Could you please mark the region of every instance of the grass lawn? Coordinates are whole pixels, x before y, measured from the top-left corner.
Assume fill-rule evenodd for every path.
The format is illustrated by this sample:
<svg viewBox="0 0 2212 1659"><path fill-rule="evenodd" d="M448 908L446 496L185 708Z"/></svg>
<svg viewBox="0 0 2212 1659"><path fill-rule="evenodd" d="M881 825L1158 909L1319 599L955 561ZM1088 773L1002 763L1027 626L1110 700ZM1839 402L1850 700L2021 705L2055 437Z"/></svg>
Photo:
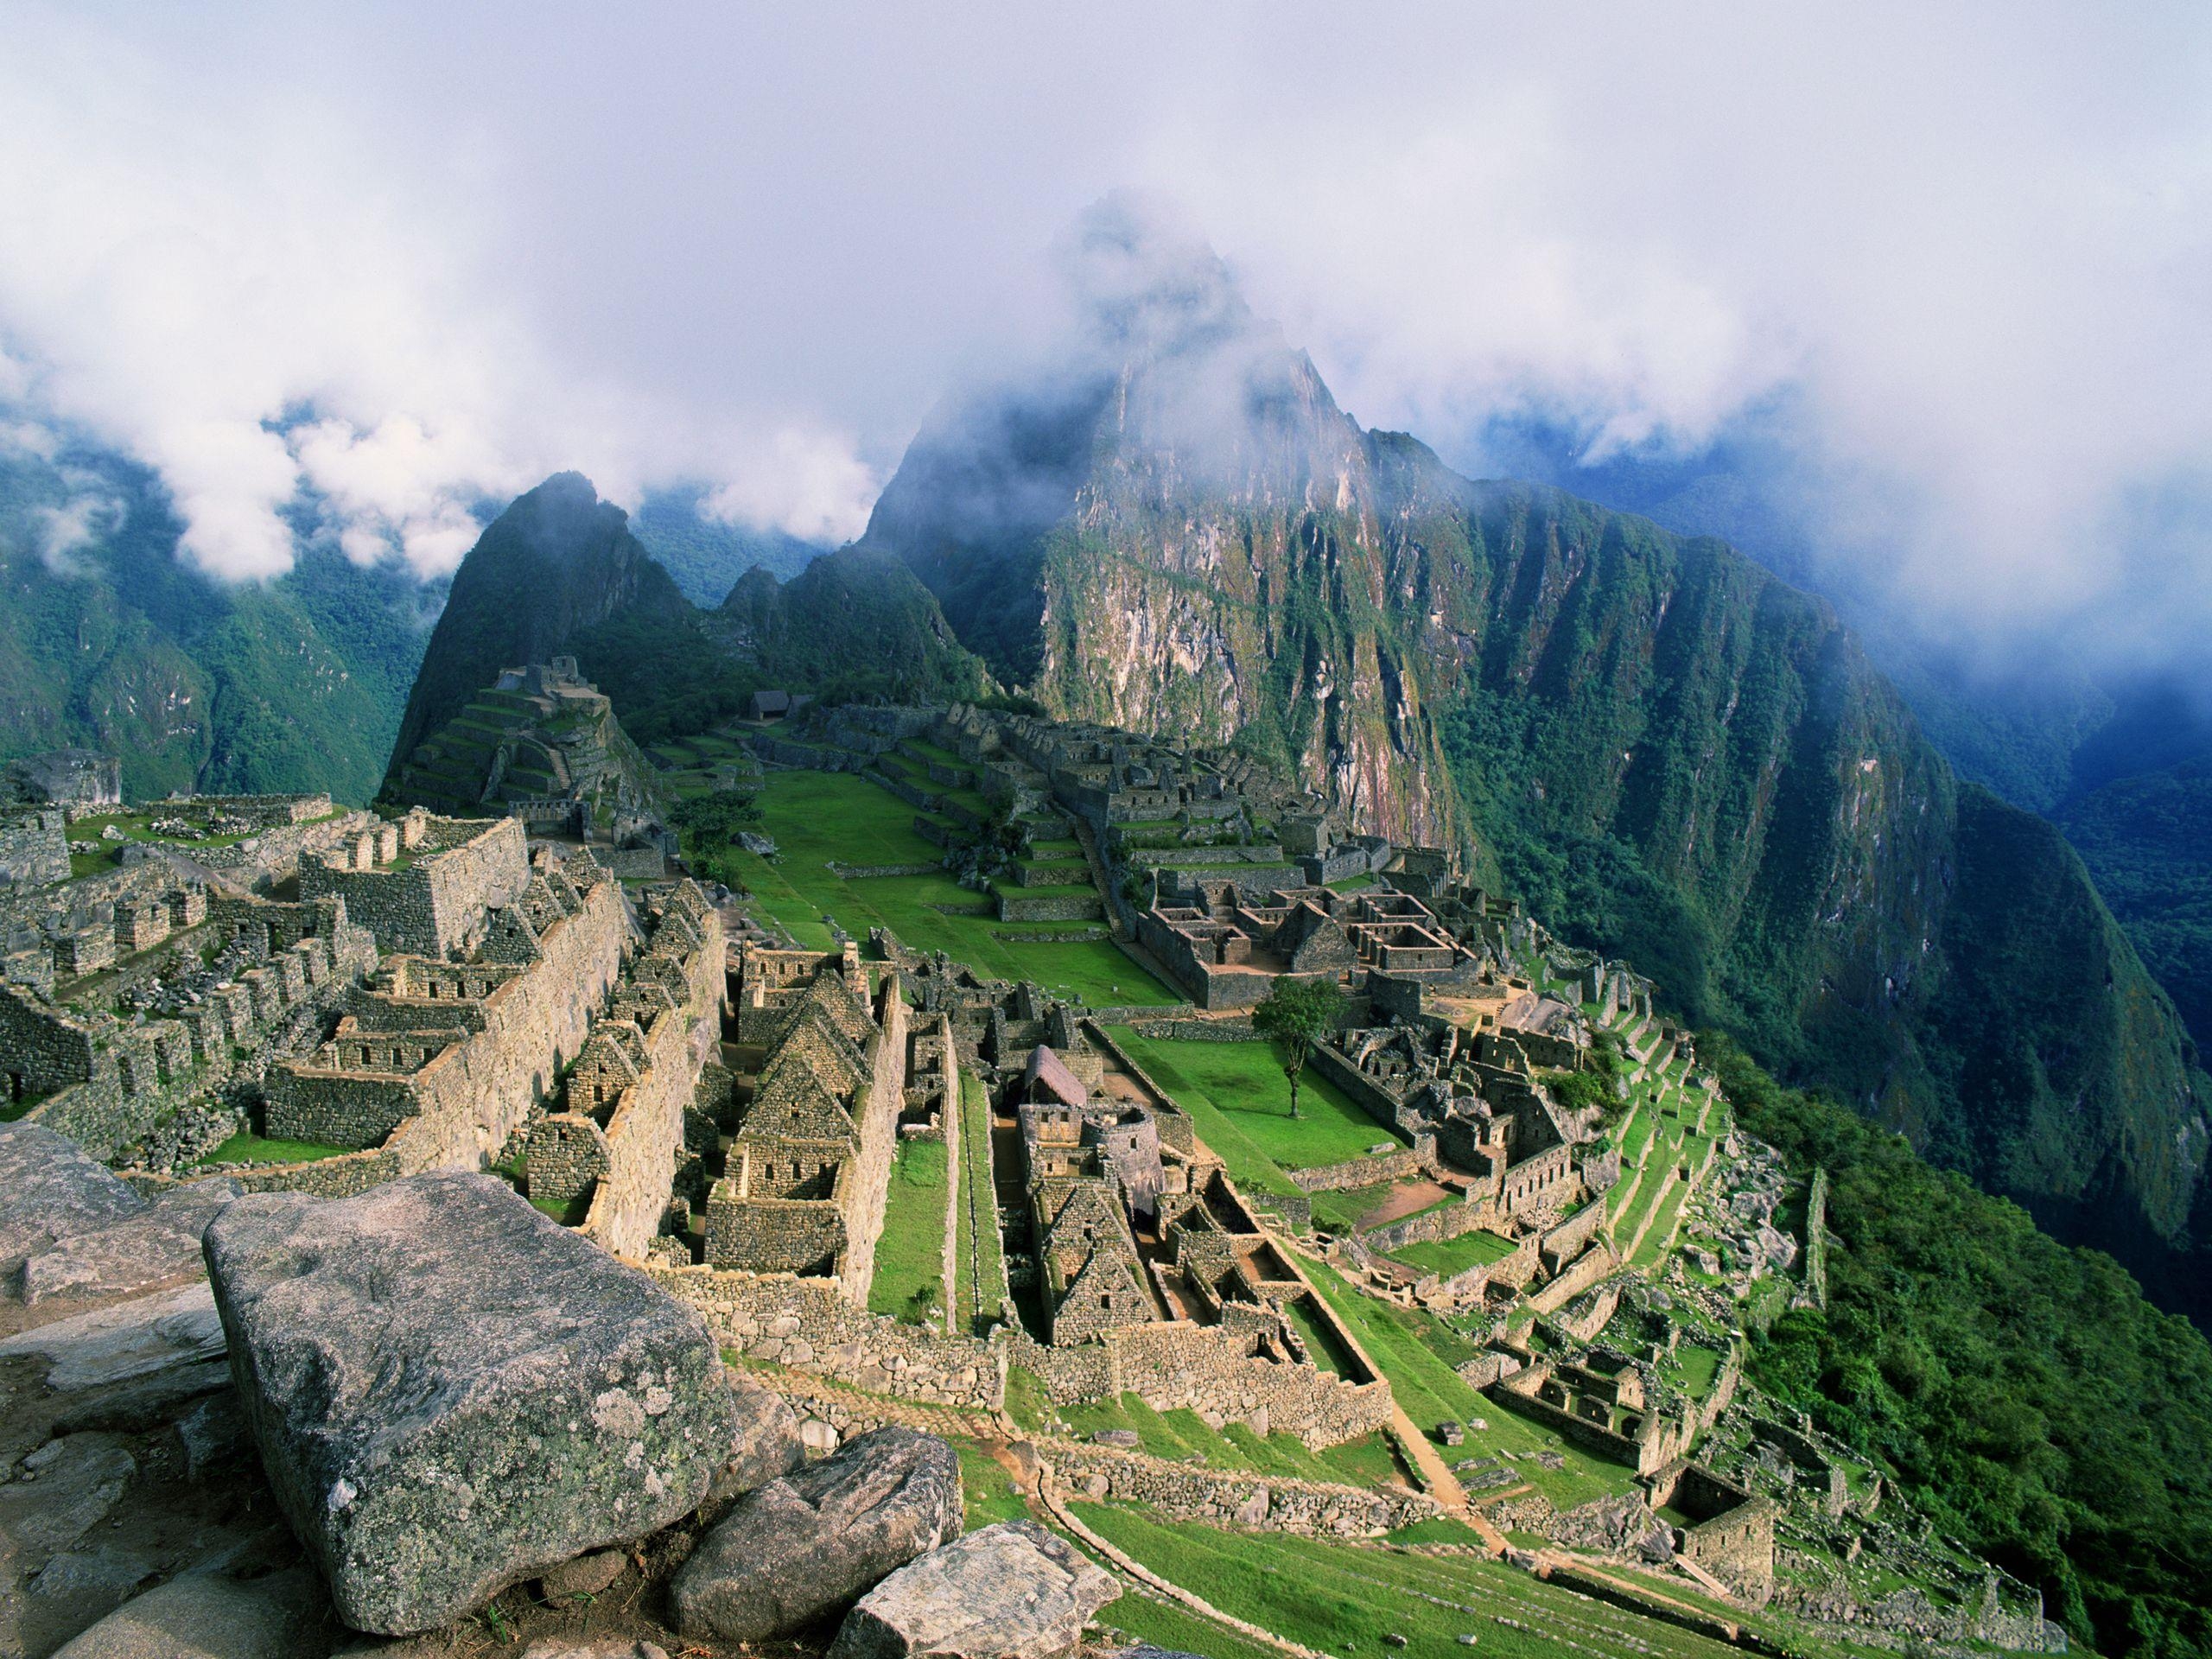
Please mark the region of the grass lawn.
<svg viewBox="0 0 2212 1659"><path fill-rule="evenodd" d="M1147 1589L1130 1585L1119 1599L1102 1609L1096 1618L1103 1626L1166 1652L1203 1654L1209 1659L1282 1659L1280 1649L1252 1641Z"/></svg>
<svg viewBox="0 0 2212 1659"><path fill-rule="evenodd" d="M1300 1118L1290 1117L1288 1087L1272 1044L1147 1039L1122 1026L1112 1035L1193 1118L1200 1135L1241 1179L1230 1146L1239 1144L1277 1172L1332 1164L1362 1155L1376 1144L1401 1145L1402 1141L1309 1067L1300 1087Z"/></svg>
<svg viewBox="0 0 2212 1659"><path fill-rule="evenodd" d="M1494 1233L1478 1229L1449 1240L1416 1243L1392 1252L1393 1259L1423 1271L1433 1271L1447 1278L1474 1267L1495 1262L1512 1254L1515 1243Z"/></svg>
<svg viewBox="0 0 2212 1659"><path fill-rule="evenodd" d="M958 1128L962 1137L957 1216L961 1231L956 1241L956 1314L961 1330L978 1333L984 1320L998 1315L1006 1289L1002 1249L990 1172L989 1107L984 1086L972 1073L963 1072Z"/></svg>
<svg viewBox="0 0 2212 1659"><path fill-rule="evenodd" d="M1382 1653L1385 1636L1402 1637L1412 1656L1459 1651L1461 1635L1478 1634L1480 1651L1525 1659L1586 1659L1587 1655L1637 1653L1671 1659L1722 1659L1732 1650L1718 1642L1580 1597L1498 1562L1417 1555L1382 1548L1276 1535L1246 1535L1186 1523L1166 1523L1120 1506L1084 1503L1071 1506L1084 1522L1162 1576L1195 1589L1217 1608L1282 1637L1331 1654Z"/></svg>
<svg viewBox="0 0 2212 1659"><path fill-rule="evenodd" d="M1383 1181L1360 1187L1318 1192L1311 1195L1311 1212L1316 1224L1334 1233L1345 1234L1361 1230L1370 1217L1387 1200L1396 1183Z"/></svg>
<svg viewBox="0 0 2212 1659"><path fill-rule="evenodd" d="M1038 1429L1056 1418L1084 1440L1104 1429L1135 1432L1144 1453L1178 1463L1196 1457L1210 1468L1364 1487L1408 1478L1385 1436L1374 1433L1315 1452L1293 1434L1280 1431L1262 1438L1240 1421L1215 1431L1190 1409L1156 1410L1134 1393L1116 1399L1053 1406L1034 1374L1017 1367L1009 1374L1008 1409L1019 1423Z"/></svg>
<svg viewBox="0 0 2212 1659"><path fill-rule="evenodd" d="M352 1149L296 1141L267 1139L245 1131L232 1136L198 1161L203 1164L251 1161L287 1163L305 1162L344 1154Z"/></svg>
<svg viewBox="0 0 2212 1659"><path fill-rule="evenodd" d="M1054 944L1005 941L995 937L997 917L948 915L938 906L973 906L989 904L988 896L961 887L947 874L842 879L828 869L831 860L850 866L937 864L943 851L913 830L914 809L877 785L850 774L775 771L766 774L759 797L764 832L776 840L782 856L774 862L732 849L726 861L763 907L805 948L829 949L833 940L821 918L831 915L853 935L864 938L870 925L887 925L910 948L944 951L989 976L1035 981L1057 994L1080 997L1095 1007L1171 1005L1180 999L1106 939Z"/></svg>
<svg viewBox="0 0 2212 1659"><path fill-rule="evenodd" d="M868 1303L871 1311L925 1324L943 1305L942 1267L949 1170L948 1149L941 1141L913 1140L899 1145L887 1185L883 1230L877 1244Z"/></svg>

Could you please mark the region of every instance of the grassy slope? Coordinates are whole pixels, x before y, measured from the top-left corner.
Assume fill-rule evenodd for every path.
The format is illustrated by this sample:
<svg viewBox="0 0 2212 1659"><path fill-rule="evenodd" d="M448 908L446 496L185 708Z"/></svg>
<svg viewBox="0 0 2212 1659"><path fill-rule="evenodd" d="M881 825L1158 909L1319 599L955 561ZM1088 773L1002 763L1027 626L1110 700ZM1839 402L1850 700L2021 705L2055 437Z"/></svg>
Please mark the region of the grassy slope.
<svg viewBox="0 0 2212 1659"><path fill-rule="evenodd" d="M1034 944L1002 939L995 918L947 915L933 906L976 906L984 897L959 886L946 874L844 880L826 868L830 861L858 866L937 862L943 852L913 830L914 809L877 785L847 773L770 772L760 798L765 831L776 840L782 856L773 863L748 854L734 854L731 861L762 906L806 945L827 947L830 938L822 916L833 915L849 931L862 938L872 925L888 925L906 945L925 950L942 950L992 976L1032 979L1060 995L1078 995L1095 1006L1166 1005L1177 998L1108 941Z"/></svg>

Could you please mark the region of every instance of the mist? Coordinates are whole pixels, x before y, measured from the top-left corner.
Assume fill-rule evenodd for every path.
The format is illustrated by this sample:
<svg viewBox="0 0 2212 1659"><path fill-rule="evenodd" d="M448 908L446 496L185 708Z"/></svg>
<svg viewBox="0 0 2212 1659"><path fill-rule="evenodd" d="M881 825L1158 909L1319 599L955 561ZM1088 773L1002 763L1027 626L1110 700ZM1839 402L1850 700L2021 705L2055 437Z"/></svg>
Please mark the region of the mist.
<svg viewBox="0 0 2212 1659"><path fill-rule="evenodd" d="M287 507L308 499L349 556L449 571L473 539L480 509L569 466L628 503L658 484L696 484L706 512L827 543L852 537L936 400L1034 352L1064 314L1055 241L1088 203L1123 187L1175 203L1362 423L1414 431L1470 474L1512 471L1517 430L1559 433L1564 474L1757 454L1757 487L1787 511L1802 572L1993 662L2068 658L2201 668L2212 588L2212 19L2199 8L1543 9L1120 8L1101 16L987 8L743 13L721 7L400 7L353 19L277 7L15 9L0 81L0 427L111 444L159 473L185 525L182 556L226 580L265 579L297 556ZM100 526L90 505L41 550L65 563Z"/></svg>

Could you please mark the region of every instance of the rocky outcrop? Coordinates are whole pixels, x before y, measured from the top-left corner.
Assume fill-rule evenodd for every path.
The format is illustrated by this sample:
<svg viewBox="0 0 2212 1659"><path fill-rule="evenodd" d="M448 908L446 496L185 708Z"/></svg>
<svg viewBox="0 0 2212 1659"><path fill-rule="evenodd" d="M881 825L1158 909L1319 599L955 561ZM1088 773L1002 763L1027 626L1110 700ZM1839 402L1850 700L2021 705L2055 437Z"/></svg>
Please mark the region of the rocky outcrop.
<svg viewBox="0 0 2212 1659"><path fill-rule="evenodd" d="M893 1426L860 1436L820 1463L760 1489L707 1535L672 1581L671 1601L678 1628L687 1634L755 1643L785 1636L844 1610L890 1573L958 1536L963 1522L958 1457L944 1440Z"/></svg>
<svg viewBox="0 0 2212 1659"><path fill-rule="evenodd" d="M703 1325L644 1276L541 1216L499 1180L443 1171L398 1181L343 1201L257 1194L233 1203L209 1229L204 1245L239 1392L279 1504L327 1580L340 1618L357 1629L397 1635L445 1624L500 1589L592 1548L645 1535L693 1509L730 1452L736 1405Z"/></svg>
<svg viewBox="0 0 2212 1659"><path fill-rule="evenodd" d="M145 1209L145 1200L68 1137L37 1123L16 1122L0 1125L0 1188L8 1197L0 1210L0 1286L18 1281L23 1261L70 1237L124 1220Z"/></svg>
<svg viewBox="0 0 2212 1659"><path fill-rule="evenodd" d="M829 1659L1057 1659L1073 1651L1090 1618L1120 1593L1113 1580L1060 1538L1027 1520L1001 1522L960 1538L889 1575L856 1605L841 1626Z"/></svg>
<svg viewBox="0 0 2212 1659"><path fill-rule="evenodd" d="M219 1178L193 1183L169 1192L120 1220L73 1234L22 1261L12 1284L0 1286L29 1306L54 1300L74 1301L130 1294L169 1281L197 1276L203 1271L201 1239L211 1220L242 1191L237 1181Z"/></svg>

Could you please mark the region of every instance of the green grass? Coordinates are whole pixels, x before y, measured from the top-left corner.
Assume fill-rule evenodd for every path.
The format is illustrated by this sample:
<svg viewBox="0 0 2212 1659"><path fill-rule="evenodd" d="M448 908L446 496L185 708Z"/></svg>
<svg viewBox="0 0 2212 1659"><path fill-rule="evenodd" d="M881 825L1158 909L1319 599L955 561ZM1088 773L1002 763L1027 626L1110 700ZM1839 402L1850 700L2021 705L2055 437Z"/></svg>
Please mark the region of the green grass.
<svg viewBox="0 0 2212 1659"><path fill-rule="evenodd" d="M1402 1143L1395 1135L1309 1068L1300 1085L1299 1119L1289 1116L1288 1087L1272 1046L1260 1041L1232 1043L1143 1038L1128 1027L1116 1027L1112 1034L1138 1064L1191 1115L1202 1138L1223 1158L1233 1178L1279 1193L1297 1191L1283 1172L1335 1163L1364 1154L1372 1145Z"/></svg>
<svg viewBox="0 0 2212 1659"><path fill-rule="evenodd" d="M998 1314L1004 1275L1002 1246L989 1170L989 1104L984 1087L976 1077L963 1071L958 1114L961 1151L957 1213L960 1224L956 1243L956 1317L962 1329L973 1332Z"/></svg>
<svg viewBox="0 0 2212 1659"><path fill-rule="evenodd" d="M1722 1659L1732 1650L1714 1641L1572 1594L1499 1562L1419 1555L1382 1548L1275 1535L1246 1535L1186 1523L1165 1523L1119 1506L1081 1503L1072 1507L1085 1523L1162 1576L1195 1590L1221 1611L1325 1653L1382 1654L1385 1636L1402 1636L1412 1657L1459 1651L1461 1634L1477 1633L1480 1652L1527 1659L1587 1659L1588 1655L1641 1652L1671 1659Z"/></svg>
<svg viewBox="0 0 2212 1659"><path fill-rule="evenodd" d="M1433 1271L1447 1278L1474 1267L1496 1262L1513 1254L1516 1243L1494 1233L1478 1229L1452 1239L1410 1244L1392 1253L1393 1259L1423 1271Z"/></svg>
<svg viewBox="0 0 2212 1659"><path fill-rule="evenodd" d="M1361 1230L1368 1219L1388 1198L1396 1182L1382 1181L1359 1187L1319 1192L1311 1195L1311 1212L1316 1225L1341 1235Z"/></svg>
<svg viewBox="0 0 2212 1659"><path fill-rule="evenodd" d="M1006 1467L996 1461L981 1446L971 1440L957 1439L952 1441L960 1460L966 1529L969 1531L1003 1521L1032 1518L1032 1511Z"/></svg>
<svg viewBox="0 0 2212 1659"><path fill-rule="evenodd" d="M887 1184L883 1228L876 1249L868 1303L871 1311L926 1324L944 1305L943 1259L949 1170L948 1151L943 1141L917 1139L900 1144Z"/></svg>
<svg viewBox="0 0 2212 1659"><path fill-rule="evenodd" d="M565 1202L547 1198L531 1198L528 1200L531 1206L565 1226L573 1227L580 1225L588 1217L593 1196L593 1190L588 1190Z"/></svg>
<svg viewBox="0 0 2212 1659"><path fill-rule="evenodd" d="M287 1163L305 1162L342 1154L353 1149L289 1140L268 1139L245 1131L230 1137L199 1160L201 1164L252 1161Z"/></svg>
<svg viewBox="0 0 2212 1659"><path fill-rule="evenodd" d="M1475 1345L1425 1312L1381 1301L1355 1290L1327 1265L1301 1258L1301 1263L1331 1306L1390 1382L1395 1397L1421 1431L1432 1435L1440 1422L1484 1418L1489 1427L1468 1432L1466 1444L1445 1453L1451 1461L1513 1452L1516 1459L1508 1465L1561 1508L1628 1490L1634 1471L1597 1459L1529 1421L1514 1416L1473 1389L1452 1367L1475 1354ZM1553 1471L1527 1459L1537 1451L1558 1453L1565 1466Z"/></svg>
<svg viewBox="0 0 2212 1659"><path fill-rule="evenodd" d="M851 866L937 863L943 851L915 831L913 808L879 785L849 774L779 771L766 774L759 798L765 832L776 840L782 856L774 862L732 849L725 861L764 909L805 948L829 949L832 936L821 918L830 914L854 936L864 938L870 925L888 926L908 947L944 951L988 976L1033 980L1056 994L1080 997L1095 1007L1171 1005L1180 999L1108 940L1046 943L1001 940L993 934L998 918L950 916L933 906L988 904L988 896L961 887L947 874L844 880L826 868L832 860ZM1027 889L1033 897L1058 890Z"/></svg>
<svg viewBox="0 0 2212 1659"><path fill-rule="evenodd" d="M1198 1654L1208 1659L1281 1659L1281 1650L1246 1638L1149 1591L1130 1586L1119 1599L1099 1611L1100 1624L1165 1651Z"/></svg>
<svg viewBox="0 0 2212 1659"><path fill-rule="evenodd" d="M1412 1484L1385 1436L1376 1433L1316 1452L1289 1433L1278 1430L1262 1438L1243 1422L1231 1422L1217 1431L1188 1409L1156 1410L1133 1392L1112 1400L1053 1405L1035 1374L1017 1366L1008 1375L1007 1409L1019 1424L1036 1431L1061 1421L1074 1436L1087 1440L1103 1429L1134 1432L1144 1453L1171 1462L1198 1461L1211 1469L1364 1487L1395 1480Z"/></svg>

